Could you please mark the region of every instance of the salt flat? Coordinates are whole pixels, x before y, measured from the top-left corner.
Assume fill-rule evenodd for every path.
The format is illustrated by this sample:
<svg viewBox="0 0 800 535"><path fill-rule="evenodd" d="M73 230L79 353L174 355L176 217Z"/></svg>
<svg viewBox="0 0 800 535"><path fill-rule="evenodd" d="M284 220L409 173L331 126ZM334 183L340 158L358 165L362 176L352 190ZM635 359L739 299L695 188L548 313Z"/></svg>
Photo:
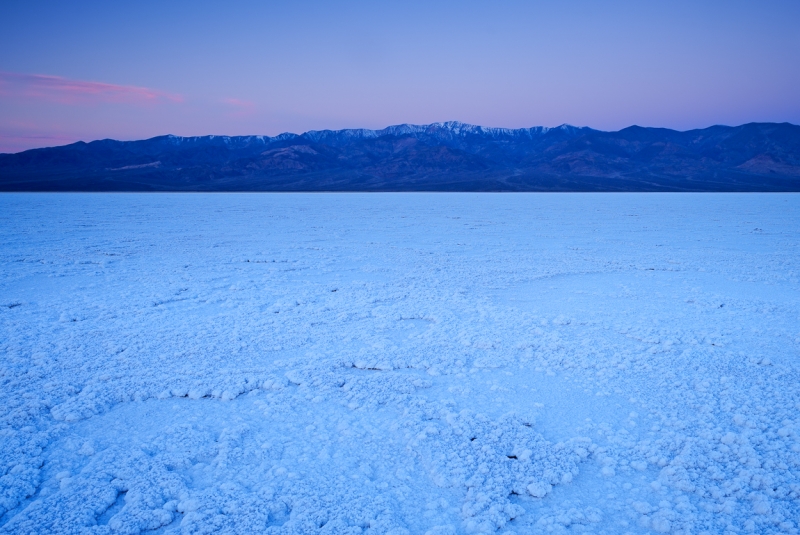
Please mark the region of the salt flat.
<svg viewBox="0 0 800 535"><path fill-rule="evenodd" d="M12 533L432 533L797 533L800 516L800 195L763 194L0 194L0 531Z"/></svg>

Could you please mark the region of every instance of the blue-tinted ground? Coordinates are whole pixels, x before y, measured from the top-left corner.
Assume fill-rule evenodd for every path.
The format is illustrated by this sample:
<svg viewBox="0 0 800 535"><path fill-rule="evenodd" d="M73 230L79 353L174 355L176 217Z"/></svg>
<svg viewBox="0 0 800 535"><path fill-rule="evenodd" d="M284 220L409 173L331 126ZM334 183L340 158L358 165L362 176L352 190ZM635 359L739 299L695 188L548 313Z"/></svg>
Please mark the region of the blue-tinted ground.
<svg viewBox="0 0 800 535"><path fill-rule="evenodd" d="M674 194L7 194L0 196L0 512L0 531L15 533L575 533L796 533L800 512L800 300L800 195Z"/></svg>

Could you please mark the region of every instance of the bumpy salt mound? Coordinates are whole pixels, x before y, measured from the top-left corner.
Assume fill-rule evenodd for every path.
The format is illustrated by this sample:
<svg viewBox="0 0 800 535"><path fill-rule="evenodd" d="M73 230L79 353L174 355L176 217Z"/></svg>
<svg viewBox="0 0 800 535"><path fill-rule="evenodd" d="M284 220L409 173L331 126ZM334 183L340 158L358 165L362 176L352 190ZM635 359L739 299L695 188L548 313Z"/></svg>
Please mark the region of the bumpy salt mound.
<svg viewBox="0 0 800 535"><path fill-rule="evenodd" d="M554 486L562 482L569 482L579 473L577 465L586 454L581 440L551 445L532 429L531 424L512 416L506 416L496 420L464 411L456 414L445 408L437 414L421 406L420 410L425 416L416 428L423 427L408 446L419 455L432 480L440 486L466 487L467 493L461 510L467 532L491 532L504 527L508 521L524 514L524 509L510 500L510 496L528 494L536 498L544 498Z"/></svg>
<svg viewBox="0 0 800 535"><path fill-rule="evenodd" d="M421 509L445 521L460 520L459 527L469 532L494 532L525 511L511 500L516 494L542 498L556 485L572 480L591 445L588 439L553 445L545 440L528 423L514 416L492 419L465 411L454 413L448 405L410 402L401 413L385 409L349 409L344 394L338 407L309 412L302 407L308 394L297 387L265 396L251 395L223 405L211 399L201 402L217 406L199 408L192 400L149 401L139 411L125 411L100 417L109 428L90 442L71 437L54 444L64 453L46 472L58 471L33 503L3 527L12 531L136 533L165 526L194 533L263 531L281 533L362 529L398 533L415 532L426 524L417 515ZM142 426L142 411L148 415L148 426ZM125 435L121 429L135 429L138 423L141 429ZM177 423L186 420L201 420L197 424Z"/></svg>

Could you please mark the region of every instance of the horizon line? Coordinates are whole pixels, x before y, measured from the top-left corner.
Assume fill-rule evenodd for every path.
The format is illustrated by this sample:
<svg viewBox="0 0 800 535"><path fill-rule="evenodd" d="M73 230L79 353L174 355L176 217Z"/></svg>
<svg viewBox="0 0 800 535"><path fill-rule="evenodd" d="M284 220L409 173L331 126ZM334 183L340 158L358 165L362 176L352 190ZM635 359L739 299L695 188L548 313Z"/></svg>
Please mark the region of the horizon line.
<svg viewBox="0 0 800 535"><path fill-rule="evenodd" d="M633 128L637 128L649 130L664 130L682 133L705 130L718 127L727 128L739 128L751 125L779 125L800 126L789 121L775 122L769 121L765 122L753 121L737 125L715 124L705 127L680 130L665 127L643 126L635 124L616 130L603 130L585 126L577 126L565 123L553 127L541 126L543 125L517 128L491 127L456 121L445 121L425 124L401 123L387 126L379 129L355 128L308 130L299 134L287 131L273 136L258 134L229 135L225 134L210 134L187 136L172 134L162 134L150 137L133 139L98 138L87 141L81 139L60 145L56 145L27 149L17 152L0 153L0 155L7 155L20 154L32 151L64 147L83 143L88 144L105 141L111 141L123 143L131 143L154 140L160 138L196 139L207 138L260 138L264 140L280 140L306 136L310 134L333 134L345 132L364 132L379 133L387 130L405 127L416 128L445 127L449 125L456 125L460 127L490 131L518 132L523 131L539 131L543 134L555 130L568 128L606 133L617 133ZM47 138L50 136L16 136L31 138Z"/></svg>

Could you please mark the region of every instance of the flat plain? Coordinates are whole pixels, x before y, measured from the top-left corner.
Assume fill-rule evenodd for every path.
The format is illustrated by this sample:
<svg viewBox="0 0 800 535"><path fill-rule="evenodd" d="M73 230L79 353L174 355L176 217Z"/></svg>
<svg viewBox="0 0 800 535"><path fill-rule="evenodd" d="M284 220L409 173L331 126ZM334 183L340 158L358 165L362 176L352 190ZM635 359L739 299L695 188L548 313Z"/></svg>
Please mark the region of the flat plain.
<svg viewBox="0 0 800 535"><path fill-rule="evenodd" d="M800 503L800 194L356 194L0 194L0 533L351 533L390 534L517 533L798 533Z"/></svg>

